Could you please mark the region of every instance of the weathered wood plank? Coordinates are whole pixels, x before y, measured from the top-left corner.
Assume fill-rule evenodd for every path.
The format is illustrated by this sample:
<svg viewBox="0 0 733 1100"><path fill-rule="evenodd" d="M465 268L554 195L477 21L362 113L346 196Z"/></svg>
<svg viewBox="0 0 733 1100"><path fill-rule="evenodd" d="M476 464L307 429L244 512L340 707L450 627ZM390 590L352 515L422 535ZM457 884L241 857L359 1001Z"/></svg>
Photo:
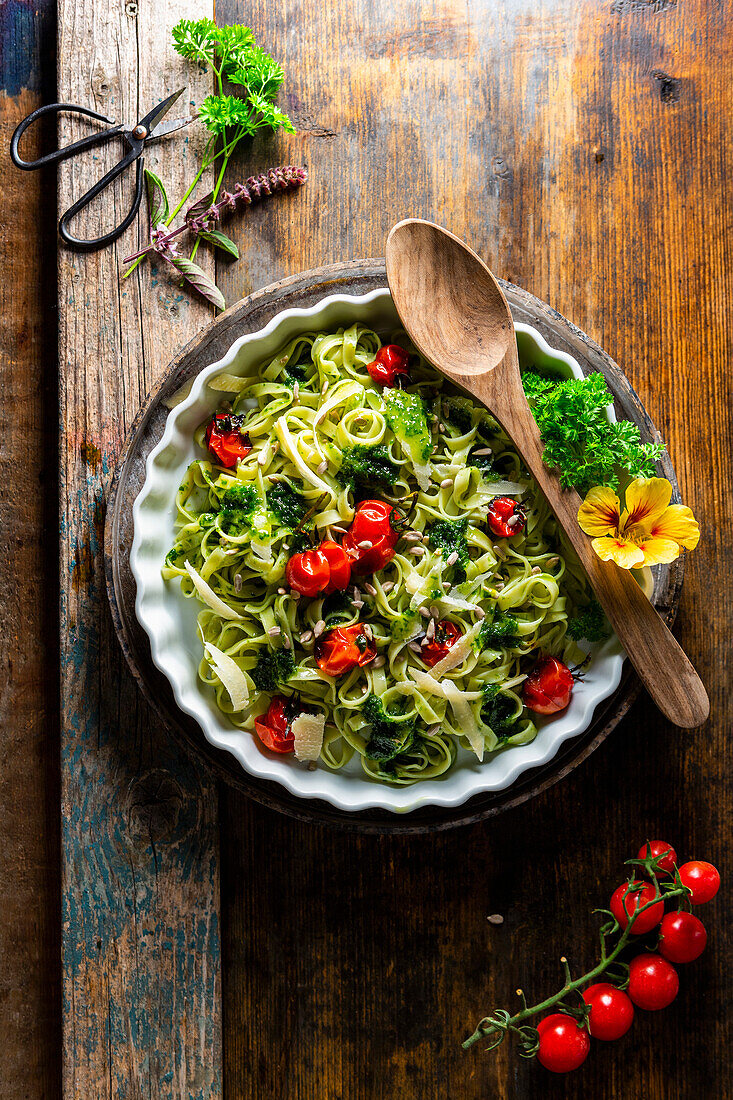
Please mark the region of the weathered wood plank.
<svg viewBox="0 0 733 1100"><path fill-rule="evenodd" d="M60 1011L59 847L57 738L58 710L56 588L55 485L56 469L55 325L49 322L55 304L54 257L53 179L25 175L4 162L0 178L0 202L5 213L0 226L0 395L0 480L4 489L0 503L0 665L3 674L0 695L0 827L3 839L0 851L0 1018L3 1036L2 1095L6 1100L40 1096L53 1100L59 1095ZM55 92L53 71L46 62L54 53L55 3L45 0L33 8L22 4L0 3L0 144L5 154L17 122ZM54 134L28 134L27 151Z"/></svg>
<svg viewBox="0 0 733 1100"><path fill-rule="evenodd" d="M721 901L706 911L712 949L682 976L683 994L665 1014L641 1014L625 1041L595 1049L581 1072L558 1080L503 1050L494 1055L460 1051L460 1041L486 1009L511 1002L517 985L538 994L555 987L564 951L579 965L593 957L592 909L616 884L622 863L648 833L661 834L683 851L727 864L733 815L728 737L733 717L727 653L733 623L731 421L732 159L731 1L556 0L551 4L480 0L357 0L347 6L308 0L220 0L218 19L247 22L287 68L284 101L302 127L296 136L257 144L234 171L236 178L284 160L308 165L311 180L295 200L262 205L231 224L244 258L221 278L229 300L269 281L324 262L381 254L388 226L408 213L435 218L471 240L496 271L544 298L594 336L623 365L666 437L686 498L701 518L706 536L689 561L678 632L709 687L714 717L692 736L675 730L644 700L585 765L537 800L486 826L431 838L360 838L292 823L227 792L223 811L225 1072L231 1096L307 1100L576 1097L677 1099L709 1094L730 1098L730 973L722 961L731 936ZM486 924L491 911L506 915L500 928Z"/></svg>
<svg viewBox="0 0 733 1100"><path fill-rule="evenodd" d="M143 396L171 356L210 317L210 311L146 265L121 284L121 258L134 250L138 236L133 228L113 247L91 255L59 252L61 443L61 547L64 1094L77 1099L221 1097L217 794L213 783L156 724L127 673L112 633L105 594L100 534L109 472L125 432ZM170 46L170 27L181 16L212 14L209 6L178 0L155 5L87 0L59 0L59 99L86 104L129 123L182 84L191 84L179 107L184 114L190 98L204 96L209 80L176 58ZM196 161L201 137L194 131L152 148L147 159L176 193ZM65 165L59 176L59 207L62 211L121 156L119 144ZM115 225L127 210L130 190L120 184L76 225L81 233ZM61 119L60 140L75 138L85 125Z"/></svg>

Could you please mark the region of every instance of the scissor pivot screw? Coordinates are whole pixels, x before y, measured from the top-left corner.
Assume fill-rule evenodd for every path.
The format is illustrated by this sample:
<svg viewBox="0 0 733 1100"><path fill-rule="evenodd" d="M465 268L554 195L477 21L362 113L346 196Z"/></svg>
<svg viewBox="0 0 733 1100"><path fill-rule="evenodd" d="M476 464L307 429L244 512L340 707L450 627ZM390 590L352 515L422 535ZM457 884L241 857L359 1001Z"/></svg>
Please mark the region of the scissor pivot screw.
<svg viewBox="0 0 733 1100"><path fill-rule="evenodd" d="M148 135L148 131L145 127L141 125L137 125L132 132L133 137L139 140L145 139Z"/></svg>

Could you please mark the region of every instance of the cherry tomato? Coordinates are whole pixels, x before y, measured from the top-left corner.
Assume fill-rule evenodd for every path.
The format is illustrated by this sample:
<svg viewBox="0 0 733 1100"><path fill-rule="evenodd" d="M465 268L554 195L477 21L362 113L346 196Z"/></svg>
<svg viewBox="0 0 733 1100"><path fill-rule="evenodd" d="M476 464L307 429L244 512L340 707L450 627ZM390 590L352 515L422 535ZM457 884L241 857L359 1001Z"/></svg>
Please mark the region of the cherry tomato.
<svg viewBox="0 0 733 1100"><path fill-rule="evenodd" d="M331 572L327 557L318 548L295 554L289 560L286 567L286 579L289 586L304 595L311 597L315 596L326 589L329 583Z"/></svg>
<svg viewBox="0 0 733 1100"><path fill-rule="evenodd" d="M624 883L615 890L610 901L610 909L622 929L626 928L637 907L641 908L653 900L657 894L653 884L636 881L631 884ZM664 913L664 902L660 900L635 918L631 930L632 934L637 935L647 933L660 922ZM624 900L623 894L628 890L630 891Z"/></svg>
<svg viewBox="0 0 733 1100"><path fill-rule="evenodd" d="M314 652L319 668L329 675L336 677L350 671L357 666L362 667L376 658L376 647L373 641L365 634L363 624L356 623L350 626L335 628L322 634L316 642Z"/></svg>
<svg viewBox="0 0 733 1100"><path fill-rule="evenodd" d="M588 1019L589 1030L592 1037L604 1041L615 1041L627 1033L633 1022L634 1014L633 1004L625 992L608 983L601 982L590 986L582 993L584 1001L591 1007Z"/></svg>
<svg viewBox="0 0 733 1100"><path fill-rule="evenodd" d="M540 659L530 673L524 683L522 692L524 704L527 708L541 714L553 714L565 709L569 704L574 684L573 676L569 668L560 660L551 656L545 656Z"/></svg>
<svg viewBox="0 0 733 1100"><path fill-rule="evenodd" d="M397 379L409 381L408 352L400 346L395 344L390 344L380 348L374 361L366 366L372 379L379 384L388 387L393 387L398 383Z"/></svg>
<svg viewBox="0 0 733 1100"><path fill-rule="evenodd" d="M526 517L520 506L514 499L504 496L494 498L489 506L487 517L489 528L496 537L509 538L522 532L526 525Z"/></svg>
<svg viewBox="0 0 733 1100"><path fill-rule="evenodd" d="M673 874L675 864L677 863L677 854L673 847L664 841L654 840L649 842L641 847L636 858L640 859L644 859L648 857L647 846L651 851L651 856L655 858L664 856L659 865L658 875L668 874L669 875Z"/></svg>
<svg viewBox="0 0 733 1100"><path fill-rule="evenodd" d="M318 548L320 552L327 560L330 571L330 578L324 593L329 594L337 590L343 591L348 585L351 574L351 560L342 546L331 540L324 540Z"/></svg>
<svg viewBox="0 0 733 1100"><path fill-rule="evenodd" d="M637 1007L651 1011L661 1010L671 1004L675 998L679 989L679 979L676 971L672 965L658 954L643 953L630 960L628 995Z"/></svg>
<svg viewBox="0 0 733 1100"><path fill-rule="evenodd" d="M433 638L426 644L422 646L420 655L424 663L431 667L438 663L442 658L446 656L449 650L462 635L462 631L450 620L441 620L436 626Z"/></svg>
<svg viewBox="0 0 733 1100"><path fill-rule="evenodd" d="M278 753L288 753L294 751L294 737L291 730L292 716L294 718L292 701L282 696L274 696L265 715L255 719L255 729L262 743L271 750Z"/></svg>
<svg viewBox="0 0 733 1100"><path fill-rule="evenodd" d="M706 947L707 935L704 925L697 917L690 913L681 911L665 913L660 926L660 935L657 949L664 958L673 963L688 963L698 958Z"/></svg>
<svg viewBox="0 0 733 1100"><path fill-rule="evenodd" d="M362 575L375 572L384 567L394 556L394 548L400 536L399 532L392 527L391 516L394 510L393 506L381 500L367 500L359 504L350 528L341 542L352 561L352 568L355 573Z"/></svg>
<svg viewBox="0 0 733 1100"><path fill-rule="evenodd" d="M539 1037L538 1061L547 1069L556 1073L567 1073L577 1068L585 1061L590 1049L590 1042L588 1031L577 1023L572 1017L562 1013L552 1013L541 1020L537 1026Z"/></svg>
<svg viewBox="0 0 733 1100"><path fill-rule="evenodd" d="M252 450L248 432L241 432L242 418L228 413L216 413L206 429L205 436L206 445L217 460L219 464L227 468L234 467L239 460L247 456Z"/></svg>
<svg viewBox="0 0 733 1100"><path fill-rule="evenodd" d="M686 863L679 868L679 876L683 884L691 890L691 904L696 905L703 904L711 900L718 892L720 885L720 874L712 864L702 861L691 861Z"/></svg>

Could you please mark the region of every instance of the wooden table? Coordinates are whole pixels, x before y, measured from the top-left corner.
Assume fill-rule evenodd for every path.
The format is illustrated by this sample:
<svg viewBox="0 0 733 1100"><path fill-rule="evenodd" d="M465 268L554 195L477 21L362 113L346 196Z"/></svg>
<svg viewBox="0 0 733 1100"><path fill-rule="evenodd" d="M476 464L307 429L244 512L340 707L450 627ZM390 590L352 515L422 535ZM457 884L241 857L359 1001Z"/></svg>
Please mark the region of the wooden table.
<svg viewBox="0 0 733 1100"><path fill-rule="evenodd" d="M554 988L563 952L579 968L594 957L592 905L602 903L619 876L620 864L650 833L731 873L730 640L733 623L731 464L732 1L724 0L392 1L220 0L219 22L247 21L287 70L284 102L299 127L296 136L255 143L238 162L231 181L281 161L307 164L311 178L303 193L253 209L232 224L243 258L217 272L228 301L279 277L336 259L380 254L388 226L408 213L432 217L468 238L498 272L548 301L598 340L623 365L665 436L687 501L702 522L703 541L688 563L678 632L711 691L712 718L698 733L677 732L644 698L583 767L533 802L476 828L421 839L364 837L297 824L218 786L157 724L133 686L111 631L102 576L100 533L110 472L127 426L168 360L210 315L151 266L120 288L120 261L142 238L142 226L104 253L84 257L60 251L55 287L54 180L3 171L2 282L2 592L14 591L1 613L2 817L0 971L4 1097L163 1098L275 1097L284 1100L478 1100L485 1097L731 1097L727 899L720 897L706 912L710 950L683 975L679 1000L661 1015L641 1014L624 1043L599 1048L572 1079L556 1079L509 1053L462 1052L459 1043L486 1009L510 1004L517 985L537 995ZM130 120L191 75L169 48L169 28L178 17L211 14L209 3L59 0L58 94ZM53 6L0 0L0 121L5 136L32 106L53 98ZM161 173L178 185L196 158L194 132L154 152ZM79 191L99 162L66 168L59 176L60 202ZM56 618L57 502L61 498L60 620ZM56 289L60 339L58 407L54 363ZM197 75L190 98L205 95L206 77ZM60 416L59 476L54 456Z"/></svg>

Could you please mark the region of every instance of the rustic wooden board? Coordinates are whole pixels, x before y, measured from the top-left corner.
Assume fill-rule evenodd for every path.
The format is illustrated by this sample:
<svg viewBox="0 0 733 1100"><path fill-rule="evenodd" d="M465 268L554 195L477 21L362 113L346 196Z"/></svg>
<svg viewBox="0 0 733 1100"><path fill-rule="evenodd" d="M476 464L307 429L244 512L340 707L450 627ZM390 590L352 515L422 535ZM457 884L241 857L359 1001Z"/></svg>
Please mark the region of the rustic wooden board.
<svg viewBox="0 0 733 1100"><path fill-rule="evenodd" d="M0 831L0 1022L3 1044L0 1091L4 1100L41 1096L54 1100L59 1094L60 1005L59 840L57 735L58 721L58 636L54 578L56 571L56 448L54 243L53 178L23 175L4 159L14 128L26 114L54 95L54 72L45 60L53 56L55 3L43 0L32 7L0 2L0 147L3 153L0 200L4 214L0 231L0 443L0 592L0 666L3 675L0 696ZM55 137L47 127L43 133L29 134L26 150Z"/></svg>
<svg viewBox="0 0 733 1100"><path fill-rule="evenodd" d="M620 688L600 706L587 732L565 745L554 761L531 771L508 790L475 797L458 809L428 808L402 816L379 810L349 815L318 800L298 799L276 784L249 777L234 757L208 744L196 722L178 710L166 677L152 664L148 639L135 617L136 585L128 562L133 538L132 506L144 483L146 458L162 436L168 412L165 402L204 368L221 357L241 334L262 329L280 310L308 307L335 292L361 294L386 285L384 260L359 260L306 272L259 291L238 303L193 340L175 359L137 417L120 457L109 498L105 531L105 558L108 587L116 630L136 680L164 723L179 732L226 780L262 804L304 820L337 825L365 832L416 833L473 823L523 803L569 773L613 730L638 694L638 683L631 669L626 667ZM516 320L534 324L553 347L574 355L586 372L596 369L605 374L616 402L617 414L638 423L645 439L658 439L658 433L620 370L598 346L548 306L519 288L504 284ZM683 560L657 571L654 603L671 623L676 612L682 580ZM663 457L663 473L676 485L674 473L668 456Z"/></svg>
<svg viewBox="0 0 733 1100"><path fill-rule="evenodd" d="M106 493L119 444L142 399L172 354L208 320L212 312L145 265L121 284L122 257L134 251L144 232L144 218L112 247L92 255L58 251L61 434L61 592L64 1095L82 1100L192 1097L208 1100L222 1096L220 1010L218 824L216 786L207 770L189 759L140 699L114 644L104 591L101 538ZM86 105L130 123L182 84L188 86L179 108L205 96L210 79L179 60L171 51L171 27L179 17L212 14L212 3L170 0L163 4L59 0L58 99ZM151 147L147 160L177 193L194 173L201 144L201 127L181 138ZM63 165L59 177L59 208L61 212L121 157L119 143ZM129 187L119 183L74 226L90 235L119 223L130 202ZM67 142L89 127L61 116L59 140Z"/></svg>
<svg viewBox="0 0 733 1100"><path fill-rule="evenodd" d="M731 1098L731 973L724 960L731 948L729 906L722 898L706 910L711 950L683 973L681 997L664 1014L641 1013L623 1043L598 1046L580 1072L559 1080L504 1050L492 1055L460 1051L460 1041L488 1007L511 1004L517 985L537 994L554 989L563 952L578 966L592 961L595 941L591 906L603 902L620 875L620 863L651 830L677 842L678 850L730 864L733 806L729 741L733 719L729 648L733 628L732 401L733 49L731 0L366 0L326 4L316 0L218 0L218 19L247 22L286 66L285 104L295 113L301 132L273 143L258 140L233 172L232 181L276 162L305 163L310 183L293 199L252 209L231 225L244 257L219 275L230 302L276 279L337 259L381 255L388 226L407 214L433 218L468 239L498 273L549 302L588 333L621 364L668 443L684 497L703 522L704 541L689 559L676 629L710 689L713 717L701 731L680 735L642 698L615 732L579 769L529 803L481 825L426 837L360 837L302 824L264 810L229 787L222 795L222 896L225 1078L231 1096L280 1100L532 1100L536 1097L605 1100L694 1100L703 1094ZM507 918L500 929L487 924L486 915L498 911Z"/></svg>

